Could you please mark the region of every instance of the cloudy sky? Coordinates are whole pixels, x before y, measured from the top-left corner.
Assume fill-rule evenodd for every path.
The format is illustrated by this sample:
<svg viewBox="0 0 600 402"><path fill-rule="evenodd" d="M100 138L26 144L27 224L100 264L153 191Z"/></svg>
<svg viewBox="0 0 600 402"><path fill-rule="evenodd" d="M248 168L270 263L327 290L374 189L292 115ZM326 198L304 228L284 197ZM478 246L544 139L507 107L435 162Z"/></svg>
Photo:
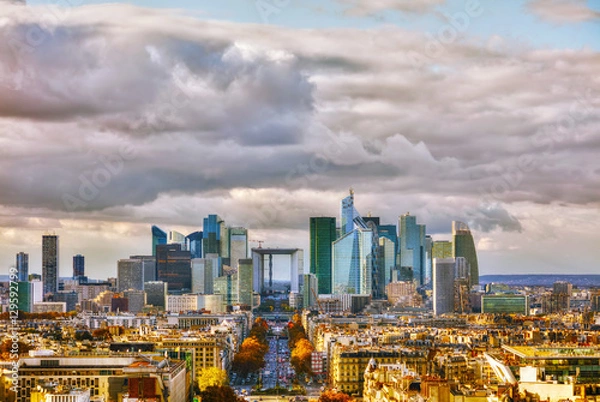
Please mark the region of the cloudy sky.
<svg viewBox="0 0 600 402"><path fill-rule="evenodd" d="M600 141L600 1L567 0L518 0L507 2L480 0L321 0L129 1L125 2L29 0L26 6L0 0L0 175L0 267L7 272L19 250L30 253L30 272L41 272L41 235L52 231L60 236L61 276L71 275L71 255L84 253L89 277L116 276L116 259L150 252L150 224L187 233L201 229L202 218L211 212L221 215L229 225L249 227L252 240L264 240L266 246L308 247L308 217L339 215L340 200L354 187L357 209L393 224L408 210L438 239L449 238L451 220L463 220L472 227L479 250L481 273L597 273L599 267Z"/></svg>

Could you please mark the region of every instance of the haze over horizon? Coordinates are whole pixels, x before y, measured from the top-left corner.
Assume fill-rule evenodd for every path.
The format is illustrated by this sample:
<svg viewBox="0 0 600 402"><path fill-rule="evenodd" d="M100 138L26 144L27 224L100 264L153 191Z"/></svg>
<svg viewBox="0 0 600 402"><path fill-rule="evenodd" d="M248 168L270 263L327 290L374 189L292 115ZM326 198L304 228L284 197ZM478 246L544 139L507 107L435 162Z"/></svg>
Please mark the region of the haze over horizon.
<svg viewBox="0 0 600 402"><path fill-rule="evenodd" d="M341 200L353 187L359 212L381 217L382 223L397 224L398 216L410 211L435 239L449 239L452 220L468 222L478 247L480 273L598 273L600 230L598 211L600 196L600 1L520 0L507 4L482 0L288 1L171 1L168 7L159 1L81 2L75 7L32 0L23 5L0 2L0 97L0 273L6 273L20 250L30 254L30 272L41 273L41 237L48 230L60 235L60 276L69 276L73 254L86 256L86 273L95 279L116 275L116 261L130 255L151 253L150 225L187 234L201 229L204 216L218 213L229 226L247 226L250 239L264 241L264 247L301 247L308 256L308 217L339 216Z"/></svg>

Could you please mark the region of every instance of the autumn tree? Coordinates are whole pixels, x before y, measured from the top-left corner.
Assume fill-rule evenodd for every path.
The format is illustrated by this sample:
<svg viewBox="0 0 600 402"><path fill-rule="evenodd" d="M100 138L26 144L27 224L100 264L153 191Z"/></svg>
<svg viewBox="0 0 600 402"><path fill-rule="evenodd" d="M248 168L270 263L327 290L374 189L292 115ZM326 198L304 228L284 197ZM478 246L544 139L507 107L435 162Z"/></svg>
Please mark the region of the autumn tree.
<svg viewBox="0 0 600 402"><path fill-rule="evenodd" d="M305 338L302 338L297 341L295 346L291 353L291 359L290 361L296 373L301 374L303 373L308 374L312 374L311 365L311 357L314 350L313 346L309 340Z"/></svg>
<svg viewBox="0 0 600 402"><path fill-rule="evenodd" d="M220 386L209 386L204 390L200 392L200 395L202 402L246 402L243 398L236 396L234 391L231 387L222 385Z"/></svg>
<svg viewBox="0 0 600 402"><path fill-rule="evenodd" d="M353 401L353 398L352 398L348 395L342 392L338 392L331 390L325 390L321 395L318 400L318 402L348 402Z"/></svg>
<svg viewBox="0 0 600 402"><path fill-rule="evenodd" d="M11 360L11 354L18 353L19 355L26 354L33 348L22 341L18 341L13 349L13 343L11 339L7 339L0 344L0 360Z"/></svg>
<svg viewBox="0 0 600 402"><path fill-rule="evenodd" d="M228 376L226 371L218 368L219 367L210 367L201 370L197 378L199 390L204 392L208 387L223 386L228 385Z"/></svg>
<svg viewBox="0 0 600 402"><path fill-rule="evenodd" d="M108 328L104 327L105 328L100 328L93 330L92 335L94 339L99 340L103 340L107 338L110 338L110 332Z"/></svg>

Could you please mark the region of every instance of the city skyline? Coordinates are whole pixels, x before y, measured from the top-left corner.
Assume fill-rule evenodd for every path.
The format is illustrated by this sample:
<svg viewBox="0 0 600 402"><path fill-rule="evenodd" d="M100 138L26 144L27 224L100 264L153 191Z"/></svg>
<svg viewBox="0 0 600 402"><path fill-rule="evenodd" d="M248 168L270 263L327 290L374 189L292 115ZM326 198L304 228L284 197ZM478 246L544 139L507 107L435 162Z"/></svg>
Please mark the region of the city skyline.
<svg viewBox="0 0 600 402"><path fill-rule="evenodd" d="M69 276L73 255L84 254L86 275L95 278L116 271L117 261L133 255L152 255L148 226L153 225L188 235L201 229L205 215L214 212L233 227L247 227L249 241L265 241L264 246L309 248L309 217L339 216L339 201L354 187L357 209L381 218L381 224L395 224L406 211L418 218L435 240L452 240L451 221L465 222L471 230L478 253L479 275L499 273L595 272L597 268L599 181L597 133L600 119L600 81L596 75L600 47L599 4L594 1L516 1L509 4L481 1L430 1L418 6L402 0L372 3L344 0L289 2L266 13L253 2L170 1L171 10L154 1L107 4L97 0L80 7L52 8L36 0L20 6L2 4L0 31L11 40L0 45L0 126L3 157L0 165L0 267L6 273L20 251L29 254L29 273L41 273L43 232L54 231L60 238L60 276ZM39 23L39 32L26 31Z"/></svg>

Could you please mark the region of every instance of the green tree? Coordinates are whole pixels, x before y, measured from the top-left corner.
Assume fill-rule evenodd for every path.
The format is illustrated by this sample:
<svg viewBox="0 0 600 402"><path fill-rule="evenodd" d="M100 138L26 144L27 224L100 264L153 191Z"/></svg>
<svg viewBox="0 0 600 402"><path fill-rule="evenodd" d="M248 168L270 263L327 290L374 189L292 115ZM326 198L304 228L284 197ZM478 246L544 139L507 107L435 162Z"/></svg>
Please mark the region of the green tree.
<svg viewBox="0 0 600 402"><path fill-rule="evenodd" d="M201 370L197 378L199 390L204 391L209 387L218 387L228 385L228 376L226 371L215 367L209 367Z"/></svg>

